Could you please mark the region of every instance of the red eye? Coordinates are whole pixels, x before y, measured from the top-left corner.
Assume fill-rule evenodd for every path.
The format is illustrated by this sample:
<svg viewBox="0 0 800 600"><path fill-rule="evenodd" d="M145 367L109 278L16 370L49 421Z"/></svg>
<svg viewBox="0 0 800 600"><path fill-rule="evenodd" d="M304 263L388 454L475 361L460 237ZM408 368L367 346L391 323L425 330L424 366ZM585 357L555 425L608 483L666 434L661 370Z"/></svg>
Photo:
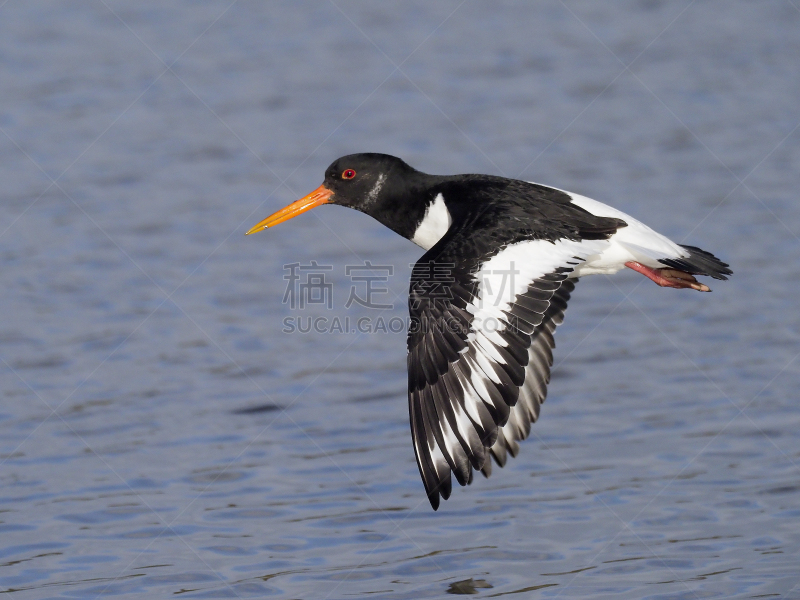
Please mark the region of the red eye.
<svg viewBox="0 0 800 600"><path fill-rule="evenodd" d="M345 179L352 179L356 176L356 172L352 169L346 169L342 174L342 178Z"/></svg>

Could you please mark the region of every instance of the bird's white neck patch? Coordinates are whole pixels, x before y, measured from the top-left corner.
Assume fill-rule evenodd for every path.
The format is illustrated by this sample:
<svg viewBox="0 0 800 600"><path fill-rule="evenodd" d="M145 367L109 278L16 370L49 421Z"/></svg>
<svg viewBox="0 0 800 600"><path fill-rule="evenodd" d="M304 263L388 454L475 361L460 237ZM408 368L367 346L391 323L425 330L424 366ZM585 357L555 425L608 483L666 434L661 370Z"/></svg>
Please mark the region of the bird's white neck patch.
<svg viewBox="0 0 800 600"><path fill-rule="evenodd" d="M433 246L444 236L452 223L452 219L441 193L436 196L434 200L427 208L424 216L410 241L427 250Z"/></svg>

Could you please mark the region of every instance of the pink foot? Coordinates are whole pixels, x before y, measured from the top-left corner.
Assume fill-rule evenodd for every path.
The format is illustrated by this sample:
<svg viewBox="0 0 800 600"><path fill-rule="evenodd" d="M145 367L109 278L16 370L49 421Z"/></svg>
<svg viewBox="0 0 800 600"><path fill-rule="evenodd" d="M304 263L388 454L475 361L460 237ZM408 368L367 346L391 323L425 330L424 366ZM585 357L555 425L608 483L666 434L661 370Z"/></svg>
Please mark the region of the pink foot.
<svg viewBox="0 0 800 600"><path fill-rule="evenodd" d="M653 281L658 285L663 287L682 288L691 288L699 291L708 292L712 291L707 286L697 281L691 274L681 271L669 268L654 269L633 261L625 262L625 266L635 271L644 275Z"/></svg>

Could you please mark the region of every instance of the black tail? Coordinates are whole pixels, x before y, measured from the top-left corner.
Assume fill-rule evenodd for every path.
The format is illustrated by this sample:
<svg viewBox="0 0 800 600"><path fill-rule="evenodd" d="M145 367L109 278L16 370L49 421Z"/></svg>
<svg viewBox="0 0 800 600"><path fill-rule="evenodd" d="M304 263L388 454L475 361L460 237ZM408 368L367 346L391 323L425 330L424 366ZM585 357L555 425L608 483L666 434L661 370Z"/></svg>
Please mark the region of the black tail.
<svg viewBox="0 0 800 600"><path fill-rule="evenodd" d="M728 264L723 262L712 254L701 249L693 246L682 245L682 247L689 252L689 256L684 258L674 259L662 259L659 261L669 267L695 275L709 276L716 279L723 280L728 280L727 276L732 274Z"/></svg>

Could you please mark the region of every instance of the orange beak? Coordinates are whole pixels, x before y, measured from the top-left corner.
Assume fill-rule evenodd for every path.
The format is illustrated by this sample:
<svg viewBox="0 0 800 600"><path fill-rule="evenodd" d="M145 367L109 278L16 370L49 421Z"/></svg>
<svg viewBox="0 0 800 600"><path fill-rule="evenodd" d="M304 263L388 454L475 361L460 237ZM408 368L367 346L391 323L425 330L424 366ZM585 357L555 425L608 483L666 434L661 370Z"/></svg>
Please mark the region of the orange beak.
<svg viewBox="0 0 800 600"><path fill-rule="evenodd" d="M324 184L306 196L296 201L271 215L257 224L247 231L245 235L248 235L260 230L277 225L311 209L320 205L328 202L333 193L332 191L326 188Z"/></svg>

